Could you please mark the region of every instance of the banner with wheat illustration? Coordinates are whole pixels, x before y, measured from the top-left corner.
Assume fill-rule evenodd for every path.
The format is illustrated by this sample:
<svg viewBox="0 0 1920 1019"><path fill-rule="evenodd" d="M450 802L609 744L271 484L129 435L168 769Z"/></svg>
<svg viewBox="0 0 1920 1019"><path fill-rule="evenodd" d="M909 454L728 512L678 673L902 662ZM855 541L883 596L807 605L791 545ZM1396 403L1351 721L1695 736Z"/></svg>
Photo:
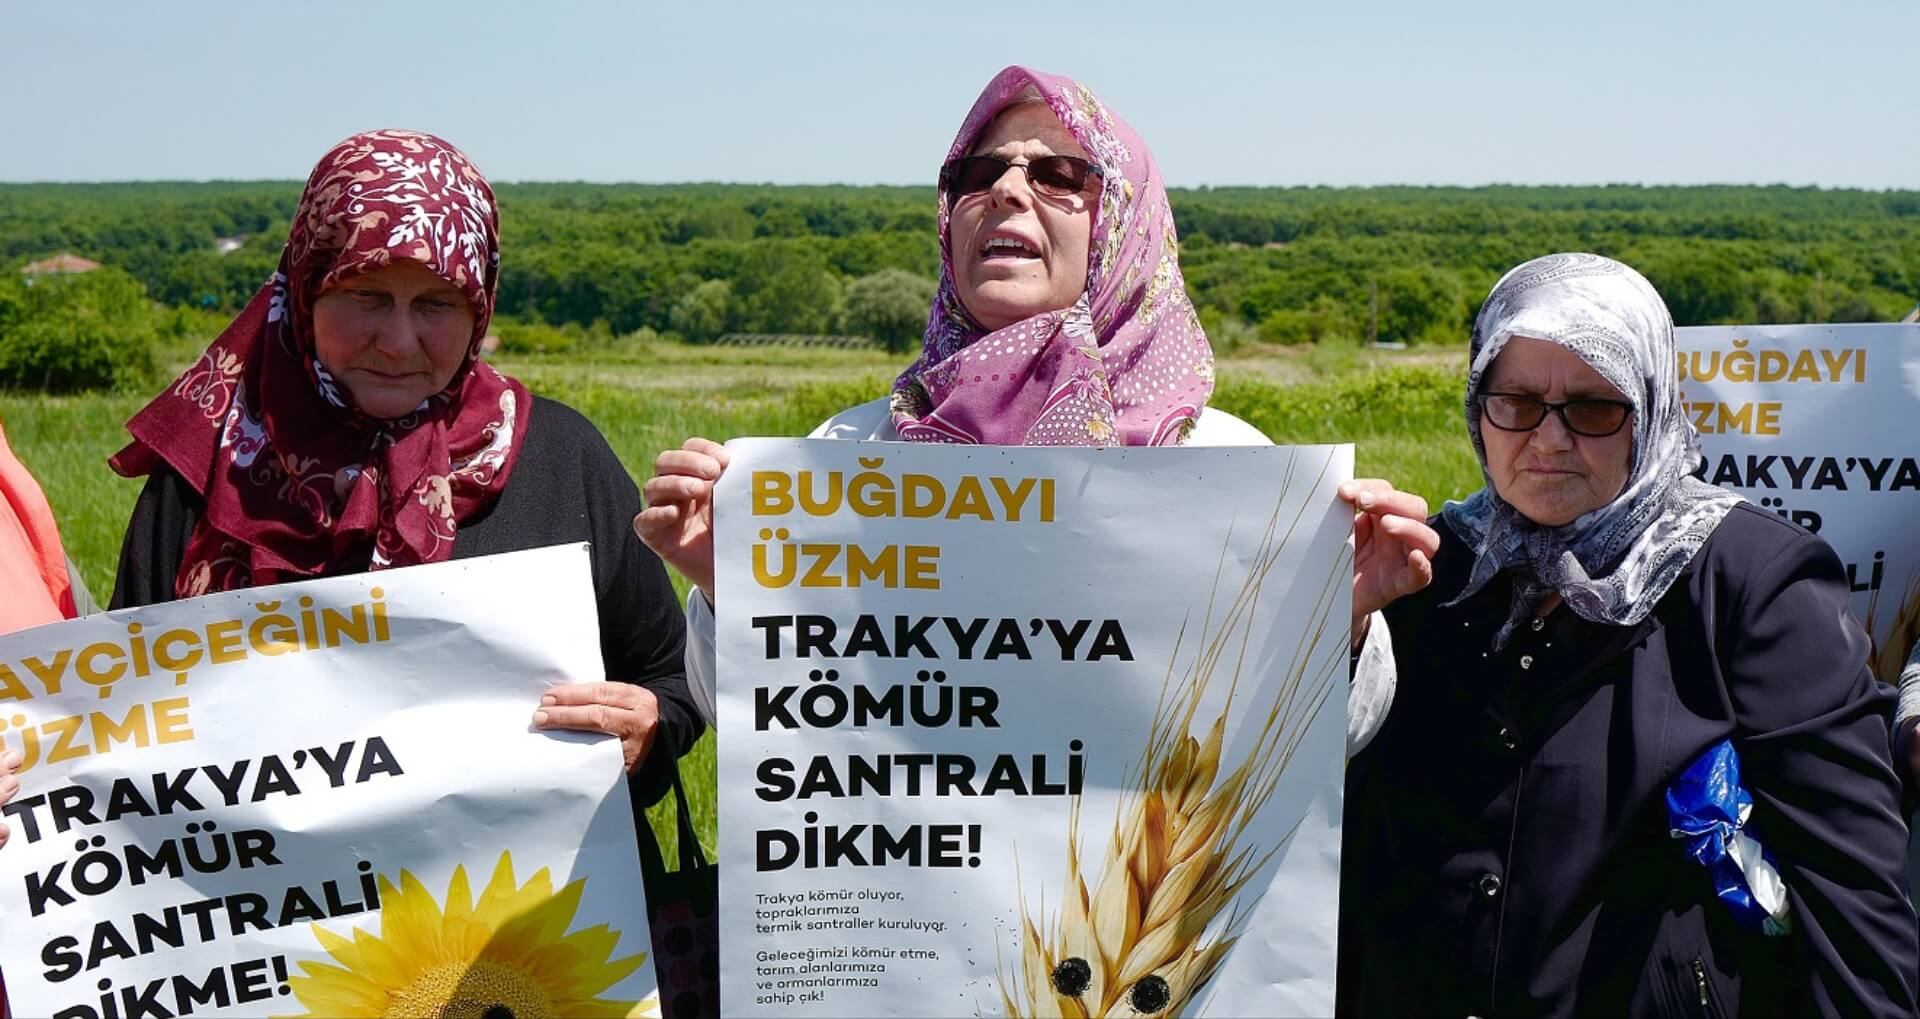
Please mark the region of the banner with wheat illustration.
<svg viewBox="0 0 1920 1019"><path fill-rule="evenodd" d="M658 1013L655 973L619 745L609 737L534 731L529 720L548 684L603 678L587 547L573 545L233 592L97 615L0 637L0 749L23 755L19 792L3 811L12 836L0 853L0 957L13 1015L83 1019L188 1016L620 1017Z"/></svg>
<svg viewBox="0 0 1920 1019"><path fill-rule="evenodd" d="M716 497L718 702L723 1011L734 1016L1031 1016L1331 1014L1352 567L1351 516L1334 491L1352 472L1352 447L1036 450L792 440L740 440Z"/></svg>
<svg viewBox="0 0 1920 1019"><path fill-rule="evenodd" d="M1894 683L1920 635L1920 533L1910 523L1920 516L1920 324L1855 324L1691 327L1676 330L1681 397L1706 453L1705 479L1739 492L1758 505L1817 533L1834 547L1847 569L1855 612L1874 639L1872 669L1884 681Z"/></svg>

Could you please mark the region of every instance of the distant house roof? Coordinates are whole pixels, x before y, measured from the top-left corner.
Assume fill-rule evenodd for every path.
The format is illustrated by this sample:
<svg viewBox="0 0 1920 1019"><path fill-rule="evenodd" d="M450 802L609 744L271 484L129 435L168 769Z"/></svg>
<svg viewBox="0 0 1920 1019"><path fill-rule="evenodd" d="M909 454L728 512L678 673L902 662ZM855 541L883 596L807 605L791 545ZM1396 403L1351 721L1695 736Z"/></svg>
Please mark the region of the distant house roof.
<svg viewBox="0 0 1920 1019"><path fill-rule="evenodd" d="M214 247L216 252L224 255L240 249L244 245L246 238L243 234L234 236L215 238Z"/></svg>
<svg viewBox="0 0 1920 1019"><path fill-rule="evenodd" d="M46 259L27 264L22 270L23 275L35 275L73 274L90 272L102 268L100 263L64 252Z"/></svg>

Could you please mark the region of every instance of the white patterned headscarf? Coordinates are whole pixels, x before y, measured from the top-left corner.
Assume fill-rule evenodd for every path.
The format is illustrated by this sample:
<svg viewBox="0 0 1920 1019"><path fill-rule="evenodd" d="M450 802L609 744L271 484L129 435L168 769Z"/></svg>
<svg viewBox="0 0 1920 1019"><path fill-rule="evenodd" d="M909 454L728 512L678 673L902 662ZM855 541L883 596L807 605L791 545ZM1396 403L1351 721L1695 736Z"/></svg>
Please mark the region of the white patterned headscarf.
<svg viewBox="0 0 1920 1019"><path fill-rule="evenodd" d="M1475 563L1467 585L1449 606L1472 596L1503 570L1513 570L1513 613L1494 639L1495 648L1504 646L1515 627L1556 591L1580 617L1603 624L1634 625L1646 617L1741 496L1692 476L1702 460L1697 435L1679 400L1671 313L1644 276L1620 262L1593 254L1565 253L1536 258L1508 272L1494 287L1477 318L1471 344L1465 415L1487 486L1464 501L1446 503L1442 517L1474 550ZM1631 402L1632 458L1628 480L1615 500L1562 526L1541 526L1522 515L1496 493L1487 465L1478 398L1481 381L1509 339L1517 335L1552 342L1576 354Z"/></svg>

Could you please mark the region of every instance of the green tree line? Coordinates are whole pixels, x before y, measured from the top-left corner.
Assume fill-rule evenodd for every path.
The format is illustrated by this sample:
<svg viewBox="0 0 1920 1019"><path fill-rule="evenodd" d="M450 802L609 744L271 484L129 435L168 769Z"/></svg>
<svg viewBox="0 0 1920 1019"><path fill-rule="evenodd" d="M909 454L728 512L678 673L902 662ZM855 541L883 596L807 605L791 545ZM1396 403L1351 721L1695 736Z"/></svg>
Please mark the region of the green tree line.
<svg viewBox="0 0 1920 1019"><path fill-rule="evenodd" d="M1920 192L1829 191L1802 187L1604 187L1222 188L1172 192L1188 289L1217 345L1390 341L1421 343L1463 340L1479 302L1501 271L1537 254L1574 248L1612 255L1644 270L1683 323L1886 320L1920 301ZM499 312L503 320L618 336L648 331L702 343L728 332L856 334L902 348L916 343L939 264L932 188L538 184L502 184L503 262ZM300 190L296 182L0 184L0 265L12 266L67 250L122 271L164 306L232 312L245 302L273 269ZM218 238L241 238L237 251L216 251Z"/></svg>

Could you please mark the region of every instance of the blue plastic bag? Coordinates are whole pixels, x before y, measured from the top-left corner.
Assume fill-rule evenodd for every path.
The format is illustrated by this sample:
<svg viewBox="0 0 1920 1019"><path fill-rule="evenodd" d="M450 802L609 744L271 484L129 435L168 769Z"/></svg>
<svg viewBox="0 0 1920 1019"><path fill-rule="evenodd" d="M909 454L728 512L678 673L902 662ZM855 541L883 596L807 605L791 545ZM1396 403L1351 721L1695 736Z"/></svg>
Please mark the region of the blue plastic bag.
<svg viewBox="0 0 1920 1019"><path fill-rule="evenodd" d="M1775 937L1791 932L1790 908L1774 857L1759 843L1757 834L1747 823L1754 801L1741 782L1739 757L1730 740L1723 740L1702 753L1666 790L1671 836L1683 841L1686 854L1707 869L1718 897L1743 927Z"/></svg>

